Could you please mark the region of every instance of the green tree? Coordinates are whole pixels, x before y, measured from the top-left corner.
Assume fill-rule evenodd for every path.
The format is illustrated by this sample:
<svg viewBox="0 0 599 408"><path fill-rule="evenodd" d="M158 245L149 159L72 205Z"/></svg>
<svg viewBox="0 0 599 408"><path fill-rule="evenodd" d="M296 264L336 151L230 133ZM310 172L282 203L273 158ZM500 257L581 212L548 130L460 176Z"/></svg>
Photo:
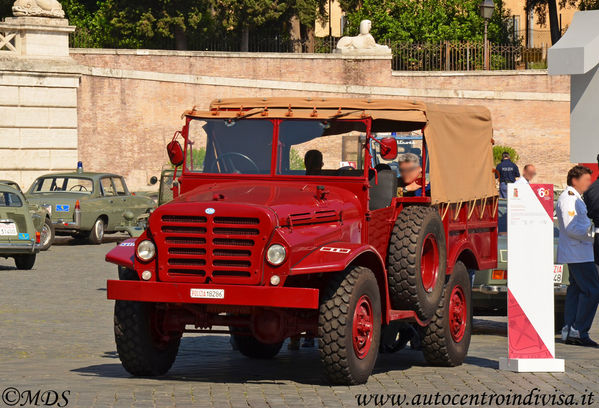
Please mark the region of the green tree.
<svg viewBox="0 0 599 408"><path fill-rule="evenodd" d="M14 0L0 0L0 20L5 17L11 16L12 14L12 5L14 2Z"/></svg>
<svg viewBox="0 0 599 408"><path fill-rule="evenodd" d="M496 145L494 146L493 147L493 152L494 164L496 165L502 161L502 154L507 151L510 155L511 160L515 163L517 163L520 159L519 155L514 148L508 146Z"/></svg>
<svg viewBox="0 0 599 408"><path fill-rule="evenodd" d="M354 35L358 33L360 20L367 19L372 20L372 33L377 41L426 42L455 41L483 41L484 20L480 15L479 8L480 0L341 0L341 4L348 16L347 34ZM488 31L490 40L497 43L507 43L510 39L508 18L509 14L503 6L503 0L495 0L496 11L489 24Z"/></svg>
<svg viewBox="0 0 599 408"><path fill-rule="evenodd" d="M67 18L79 28L78 41L80 46L126 48L148 48L187 49L187 41L190 35L200 35L209 31L213 24L209 0L199 0L192 3L180 0L100 0L95 4L88 0L61 0Z"/></svg>
<svg viewBox="0 0 599 408"><path fill-rule="evenodd" d="M226 31L239 31L241 34L241 51L249 51L249 41L250 31L269 22L276 20L286 11L287 4L281 0L212 0L217 20L221 22Z"/></svg>
<svg viewBox="0 0 599 408"><path fill-rule="evenodd" d="M329 0L291 0L287 2L287 11L289 23L289 31L291 39L296 41L296 47L294 51L299 52L298 42L303 38L307 41L306 52L314 52L315 36L315 26L318 21L324 21L327 16L326 6Z"/></svg>

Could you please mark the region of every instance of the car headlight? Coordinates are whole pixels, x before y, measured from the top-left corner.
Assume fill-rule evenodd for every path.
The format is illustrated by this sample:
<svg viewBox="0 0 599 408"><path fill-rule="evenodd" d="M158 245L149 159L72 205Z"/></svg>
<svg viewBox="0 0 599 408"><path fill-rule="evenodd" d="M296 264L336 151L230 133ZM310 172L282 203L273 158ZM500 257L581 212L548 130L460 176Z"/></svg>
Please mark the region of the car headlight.
<svg viewBox="0 0 599 408"><path fill-rule="evenodd" d="M285 260L286 258L286 252L285 247L279 244L273 244L268 248L266 256L267 261L272 265L275 266L281 265Z"/></svg>
<svg viewBox="0 0 599 408"><path fill-rule="evenodd" d="M154 258L156 251L155 245L152 241L148 240L143 240L145 241L140 242L136 249L136 253L139 259L143 261L149 261Z"/></svg>

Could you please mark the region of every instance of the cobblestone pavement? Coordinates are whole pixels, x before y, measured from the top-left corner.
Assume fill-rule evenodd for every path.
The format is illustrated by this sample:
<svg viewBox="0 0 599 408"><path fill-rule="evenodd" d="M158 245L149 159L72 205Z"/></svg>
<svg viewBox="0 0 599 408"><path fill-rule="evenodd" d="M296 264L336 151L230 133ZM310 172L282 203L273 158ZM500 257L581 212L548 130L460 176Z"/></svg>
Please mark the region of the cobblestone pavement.
<svg viewBox="0 0 599 408"><path fill-rule="evenodd" d="M0 392L12 386L21 391L56 390L59 394L68 389L68 406L91 407L249 407L356 407L356 394L405 394L410 398L423 393L479 393L526 394L537 387L543 393L573 393L579 402L582 393L599 390L599 351L557 343L557 355L566 359L566 374L518 374L498 370L498 358L506 355L506 324L504 318L475 318L475 332L466 363L458 368L426 367L420 352L405 350L392 355L380 355L374 373L366 385L351 387L333 387L326 385L320 376L318 353L314 348L291 352L284 348L278 357L269 361L252 361L231 350L227 335L200 335L183 337L178 359L167 376L157 379L131 378L122 368L115 350L112 321L113 302L106 300L106 278L116 278L116 268L104 262L104 256L115 244L117 238L100 246L81 245L62 237L50 251L41 254L33 271L15 271L12 260L0 260ZM591 334L599 340L599 321Z"/></svg>

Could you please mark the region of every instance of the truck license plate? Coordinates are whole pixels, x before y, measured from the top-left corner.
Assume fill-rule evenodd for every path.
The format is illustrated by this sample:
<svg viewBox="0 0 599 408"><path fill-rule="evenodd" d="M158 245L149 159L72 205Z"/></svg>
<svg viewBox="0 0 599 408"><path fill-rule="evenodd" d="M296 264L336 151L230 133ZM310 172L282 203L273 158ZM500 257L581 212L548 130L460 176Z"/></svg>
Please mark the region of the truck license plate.
<svg viewBox="0 0 599 408"><path fill-rule="evenodd" d="M0 236L14 236L18 235L17 231L16 224L12 222L2 222L4 223L0 223Z"/></svg>
<svg viewBox="0 0 599 408"><path fill-rule="evenodd" d="M224 293L225 295L224 289L204 289L192 288L190 291L190 297L193 298L216 299L224 299Z"/></svg>
<svg viewBox="0 0 599 408"><path fill-rule="evenodd" d="M560 284L562 283L563 271L563 265L554 265L554 273L553 280L555 284Z"/></svg>

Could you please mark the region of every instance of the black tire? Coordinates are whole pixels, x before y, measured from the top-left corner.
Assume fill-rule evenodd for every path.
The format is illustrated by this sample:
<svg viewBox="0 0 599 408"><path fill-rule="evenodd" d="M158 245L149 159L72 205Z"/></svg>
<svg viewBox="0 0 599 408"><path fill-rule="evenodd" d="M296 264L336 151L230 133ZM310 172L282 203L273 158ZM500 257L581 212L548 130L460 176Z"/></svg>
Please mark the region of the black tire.
<svg viewBox="0 0 599 408"><path fill-rule="evenodd" d="M231 335L238 351L246 357L258 359L270 359L275 357L279 352L284 342L280 342L271 344L262 343L253 336L249 334L239 334L235 333ZM241 331L243 330L232 328L231 331Z"/></svg>
<svg viewBox="0 0 599 408"><path fill-rule="evenodd" d="M337 273L331 277L326 289L321 292L319 315L319 350L325 373L329 381L335 384L351 385L365 383L373 370L378 355L381 330L381 303L379 289L376 278L372 271L366 267L350 266L345 271ZM354 341L353 333L355 316L357 311L369 309L370 322L371 329L365 336L362 330L362 341Z"/></svg>
<svg viewBox="0 0 599 408"><path fill-rule="evenodd" d="M96 245L101 244L104 234L105 224L103 219L102 218L98 218L95 222L89 234L88 238L89 242Z"/></svg>
<svg viewBox="0 0 599 408"><path fill-rule="evenodd" d="M169 334L169 339L161 341L155 339L152 328L152 314L156 309L156 305L152 303L117 300L115 304L114 315L114 328L117 351L123 366L131 375L149 377L163 375L171 368L177 356L181 334Z"/></svg>
<svg viewBox="0 0 599 408"><path fill-rule="evenodd" d="M48 250L53 243L55 238L55 231L54 226L49 218L46 217L40 235L40 251L44 251Z"/></svg>
<svg viewBox="0 0 599 408"><path fill-rule="evenodd" d="M456 366L462 364L467 354L471 338L472 324L472 307L470 282L467 267L459 260L455 265L451 276L444 289L442 298L435 314L430 323L424 330L422 341L422 350L425 358L430 364L445 366ZM455 306L454 310L464 310L467 315L461 315L459 319L454 319L453 322L459 322L452 333L450 314L451 309L450 304L458 305L457 299L452 297L461 295L465 304L460 309Z"/></svg>
<svg viewBox="0 0 599 408"><path fill-rule="evenodd" d="M27 254L23 255L17 255L14 257L16 268L20 270L31 270L33 267L35 263L36 259L36 254Z"/></svg>
<svg viewBox="0 0 599 408"><path fill-rule="evenodd" d="M442 296L446 270L446 244L443 223L437 209L433 207L411 206L404 209L397 218L390 240L388 260L389 269L388 276L389 290L393 309L401 310L413 310L421 320L428 320L433 316ZM424 253L429 265L434 266L424 268L430 273L424 274L421 270ZM435 258L434 252L439 262L429 261Z"/></svg>

